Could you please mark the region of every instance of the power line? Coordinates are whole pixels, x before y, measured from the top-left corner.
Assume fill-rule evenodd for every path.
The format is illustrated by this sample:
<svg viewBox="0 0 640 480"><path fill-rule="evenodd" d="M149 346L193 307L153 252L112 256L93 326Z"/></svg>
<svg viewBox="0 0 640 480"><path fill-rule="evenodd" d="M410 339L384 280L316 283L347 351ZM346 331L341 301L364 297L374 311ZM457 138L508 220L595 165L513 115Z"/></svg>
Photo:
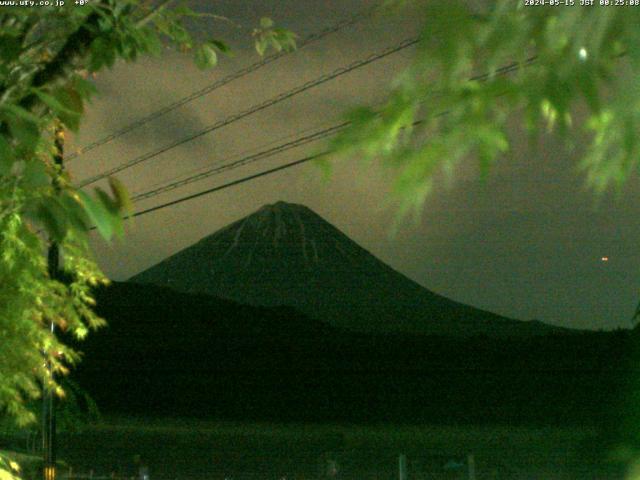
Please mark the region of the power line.
<svg viewBox="0 0 640 480"><path fill-rule="evenodd" d="M215 162L213 166L206 169L200 168L198 173L170 182L156 188L137 194L132 197L133 202L141 201L212 176L267 158L299 146L322 139L334 134L347 126L352 122L344 122L325 128L321 129L276 146L241 158L232 162L221 165L224 161ZM497 69L493 74L498 75L505 75L530 64L536 60L534 56L521 63L515 62ZM482 74L470 78L469 81L484 81L489 78L490 74ZM446 115L448 111L440 112L437 116ZM414 122L413 127L423 122L421 120Z"/></svg>
<svg viewBox="0 0 640 480"><path fill-rule="evenodd" d="M254 174L192 194L158 205L136 212L128 218L132 218L144 215L165 208L172 206L215 192L265 176L314 160L331 153L329 149L279 166ZM307 137L311 137L317 134L319 139L333 134L349 125L352 122L345 122L325 129ZM412 127L424 122L422 120L413 122ZM261 153L265 154L278 148L278 146ZM289 142L281 146L289 145L295 142ZM235 163L248 160L250 157L245 157L247 158ZM257 154L251 157L255 157L261 154ZM308 138L304 137L300 140ZM290 146L287 148L294 148Z"/></svg>
<svg viewBox="0 0 640 480"><path fill-rule="evenodd" d="M128 218L133 218L157 211L172 206L237 185L290 168L300 165L319 158L333 152L326 150L321 152L254 174L217 186L167 202L136 212ZM261 155L267 155L267 153L313 136L323 134L327 137L330 133L335 133L339 130L347 126L350 122L345 122L301 138L245 158L233 163L240 165L241 162L246 162L251 158L257 159ZM516 62L497 69L494 73L500 75L507 74L524 67L529 66L536 61L536 56L529 58L522 63ZM484 81L490 77L490 74L480 74L469 79L471 80ZM423 120L417 120L411 125L414 126L423 123ZM445 111L437 114L437 116L445 115L449 112ZM97 227L91 227L90 230L93 230Z"/></svg>
<svg viewBox="0 0 640 480"><path fill-rule="evenodd" d="M282 143L282 142L290 140L317 130L317 124L316 126L297 131L259 145L254 147L245 149L237 153L232 154L224 159L212 161L211 163L205 164L185 171L177 174L167 179L160 180L149 185L148 189L160 188L173 182L177 182L200 173L211 170L212 167L238 158L242 158L249 155L253 155L260 151ZM132 197L145 193L143 189L138 188L135 192L131 193Z"/></svg>
<svg viewBox="0 0 640 480"><path fill-rule="evenodd" d="M137 202L175 189L186 185L221 173L227 170L231 170L275 155L294 148L325 138L338 132L350 124L352 122L344 122L340 124L316 131L310 134L271 148L242 158L233 162L224 164L207 170L203 172L190 176L181 180L175 181L155 189L133 196L132 201Z"/></svg>
<svg viewBox="0 0 640 480"><path fill-rule="evenodd" d="M315 160L323 156L331 153L330 149L321 152L307 156L297 160L254 174L214 187L192 194L158 205L134 213L128 218L133 218L157 211L158 210L172 206L212 193L237 185L265 176ZM343 127L352 122L346 122L331 128ZM422 120L413 122L413 126L422 123Z"/></svg>
<svg viewBox="0 0 640 480"><path fill-rule="evenodd" d="M316 159L331 152L327 151L325 151L308 156L298 160L251 175L193 194L137 212L131 215L131 217L137 217L171 206L231 187L261 177L299 165Z"/></svg>
<svg viewBox="0 0 640 480"><path fill-rule="evenodd" d="M81 148L77 151L67 156L65 160L69 161L92 150L108 143L174 110L234 81L243 77L293 52L282 50L237 71L209 85L159 109L125 126L120 129ZM297 44L297 51L330 35L370 17L379 7L375 6L313 34L306 37Z"/></svg>
<svg viewBox="0 0 640 480"><path fill-rule="evenodd" d="M319 153L308 156L298 160L251 175L196 193L143 210L134 213L124 219L138 217L168 207L178 204L215 192L268 175L317 159L330 152L324 151ZM94 230L98 227L94 226L88 230Z"/></svg>
<svg viewBox="0 0 640 480"><path fill-rule="evenodd" d="M419 37L414 37L405 40L378 53L369 56L316 78L301 85L241 112L230 116L193 134L178 140L168 145L147 153L81 182L76 188L81 188L155 157L172 149L237 121L267 108L317 86L327 82L359 68L379 60L416 44L420 41Z"/></svg>

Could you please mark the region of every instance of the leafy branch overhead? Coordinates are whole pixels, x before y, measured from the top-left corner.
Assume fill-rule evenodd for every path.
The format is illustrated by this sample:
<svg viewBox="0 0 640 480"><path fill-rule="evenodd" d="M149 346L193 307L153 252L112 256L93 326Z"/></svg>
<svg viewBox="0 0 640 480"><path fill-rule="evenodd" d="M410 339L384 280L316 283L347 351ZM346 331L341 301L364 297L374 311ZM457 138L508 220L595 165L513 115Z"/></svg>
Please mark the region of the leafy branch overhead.
<svg viewBox="0 0 640 480"><path fill-rule="evenodd" d="M283 50L290 51L296 49L296 41L297 35L290 31L285 29L275 27L273 22L270 18L264 17L261 19L259 28L254 29L253 34L255 38L255 47L257 52L262 56L270 46L279 52Z"/></svg>
<svg viewBox="0 0 640 480"><path fill-rule="evenodd" d="M365 107L351 113L352 126L338 136L333 145L338 155L357 155L382 159L395 170L395 190L404 211L421 206L432 185L434 172L443 169L451 173L460 161L476 157L483 174L509 149L509 125L519 116L523 116L522 127L533 137L543 130L557 132L570 147L587 144L578 168L585 173L589 185L599 193L611 186L618 187L637 169L640 151L640 29L640 9L633 7L612 8L579 6L558 8L533 7L509 0L490 1L490 7L480 11L468 1L407 2L395 0L386 3L396 5L401 12L405 4L413 4L422 17L421 39L411 66L397 78L383 108L375 111Z"/></svg>
<svg viewBox="0 0 640 480"><path fill-rule="evenodd" d="M64 373L80 356L54 335L48 327L51 322L59 329L80 338L104 323L93 311L92 287L108 282L93 260L88 245L88 233L94 226L105 240L123 236L123 220L131 211L131 202L123 185L115 178L110 179L108 190L97 188L91 193L75 189L69 175L61 166L65 131L75 133L80 127L85 104L96 91L91 75L114 65L117 60L134 61L143 55L160 55L164 49L172 47L192 54L197 65L206 68L216 65L219 53L231 55L230 47L220 40L196 41L187 27L187 21L206 21L213 15L197 13L183 4L171 8L171 0L156 5L136 0L98 0L76 9L71 2L60 8L3 7L0 13L0 337L4 352L0 360L0 414L9 414L22 423L32 421L35 416L25 406L27 399L39 396L43 382L62 395L62 388L44 367L48 359L54 374ZM48 270L45 237L58 243L63 253L63 276L52 275ZM269 46L278 49L292 46L290 34L269 25Z"/></svg>

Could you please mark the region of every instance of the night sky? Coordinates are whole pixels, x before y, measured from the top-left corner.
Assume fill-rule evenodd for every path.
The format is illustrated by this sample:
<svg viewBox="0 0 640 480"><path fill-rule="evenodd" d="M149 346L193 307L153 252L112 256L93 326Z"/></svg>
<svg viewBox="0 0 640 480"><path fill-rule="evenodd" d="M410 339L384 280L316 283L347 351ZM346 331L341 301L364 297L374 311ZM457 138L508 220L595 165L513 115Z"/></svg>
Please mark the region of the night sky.
<svg viewBox="0 0 640 480"><path fill-rule="evenodd" d="M568 152L551 134L530 145L515 112L511 134L512 150L497 164L485 182L480 181L472 159L459 167L450 183L441 175L418 220L406 219L392 235L396 210L390 196L390 172L377 165L364 165L346 158L335 162L329 180L316 164L306 164L141 217L128 226L126 240L108 245L97 239L94 244L100 265L111 278L122 281L265 204L280 200L305 204L386 263L431 290L455 300L518 319L533 319L576 328L601 328L628 327L639 297L640 253L636 247L640 226L637 221L640 190L637 179L632 177L619 197L611 193L598 198L589 191L576 166L580 151ZM120 64L95 79L100 92L89 107L81 131L66 151L89 143L258 60L249 34L261 16L271 16L277 24L295 31L302 38L374 4L363 0L314 1L310 0L228 0L215 3L215 13L232 18L240 27L211 20L199 33L230 40L237 56L221 59L219 67L207 72L198 71L187 55L169 52L160 59L146 59L136 64ZM73 176L78 181L167 144L301 84L414 35L418 24L406 18L381 17L355 25L269 65L68 163ZM339 123L344 112L356 104L380 102L385 89L410 58L413 50L409 48L172 150L117 175L134 195L212 164L233 160L302 135L311 130ZM136 204L136 211L230 181L322 150L322 144L312 144L196 183ZM192 2L193 7L210 8L210 2Z"/></svg>

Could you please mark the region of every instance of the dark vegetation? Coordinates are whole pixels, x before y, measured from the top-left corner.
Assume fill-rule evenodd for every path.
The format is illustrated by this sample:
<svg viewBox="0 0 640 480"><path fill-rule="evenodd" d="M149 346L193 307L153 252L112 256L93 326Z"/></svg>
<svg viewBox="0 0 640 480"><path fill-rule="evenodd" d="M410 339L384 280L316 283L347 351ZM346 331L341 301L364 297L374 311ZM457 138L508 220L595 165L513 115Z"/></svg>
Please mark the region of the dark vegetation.
<svg viewBox="0 0 640 480"><path fill-rule="evenodd" d="M619 426L622 400L633 388L635 369L633 354L635 331L558 333L522 338L498 339L485 336L455 338L401 334L364 334L341 330L306 317L289 308L256 308L209 296L178 293L166 288L118 282L98 293L98 311L110 324L80 345L86 356L74 376L92 394L103 412L250 421L294 421L367 423L386 422L414 424L607 425L611 418Z"/></svg>

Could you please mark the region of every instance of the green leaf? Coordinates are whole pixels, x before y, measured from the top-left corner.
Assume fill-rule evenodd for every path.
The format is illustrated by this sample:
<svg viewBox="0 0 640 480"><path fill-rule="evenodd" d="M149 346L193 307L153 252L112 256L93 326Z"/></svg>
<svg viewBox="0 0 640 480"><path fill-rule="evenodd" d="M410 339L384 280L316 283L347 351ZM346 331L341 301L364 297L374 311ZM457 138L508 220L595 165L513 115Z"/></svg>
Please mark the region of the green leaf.
<svg viewBox="0 0 640 480"><path fill-rule="evenodd" d="M88 67L90 71L99 71L103 66L110 67L114 64L116 57L116 46L108 37L100 36L94 40L91 45L91 55Z"/></svg>
<svg viewBox="0 0 640 480"><path fill-rule="evenodd" d="M106 8L94 8L95 13L99 14L98 29L100 33L108 35L112 34L115 29L119 27L119 25L116 25L117 21L113 15L113 4L116 2L110 1L105 4L110 6Z"/></svg>
<svg viewBox="0 0 640 480"><path fill-rule="evenodd" d="M140 32L140 39L144 46L145 50L155 57L161 55L163 46L161 41L158 35L151 29L145 29Z"/></svg>
<svg viewBox="0 0 640 480"><path fill-rule="evenodd" d="M64 207L67 213L70 224L78 231L87 231L90 227L91 223L87 213L78 199L66 192L61 195L60 200L61 205Z"/></svg>
<svg viewBox="0 0 640 480"><path fill-rule="evenodd" d="M281 48L290 51L295 50L296 46L296 41L297 35L289 30L280 28L276 28L272 30L273 38L276 42L280 44Z"/></svg>
<svg viewBox="0 0 640 480"><path fill-rule="evenodd" d="M174 42L180 45L190 49L192 46L193 41L191 36L187 30L181 25L174 22L169 24L167 35L172 38Z"/></svg>
<svg viewBox="0 0 640 480"><path fill-rule="evenodd" d="M68 231L69 225L67 214L64 208L60 203L56 197L49 197L40 202L36 211L36 216L42 223L50 235L55 241L59 242L63 241Z"/></svg>
<svg viewBox="0 0 640 480"><path fill-rule="evenodd" d="M222 53L228 56L232 56L232 52L231 49L228 44L227 44L222 41L214 39L213 39L208 42L209 43Z"/></svg>
<svg viewBox="0 0 640 480"><path fill-rule="evenodd" d="M36 94L56 115L63 111L67 111L66 107L61 103L53 96L46 93L42 90L37 88L32 88L32 92ZM68 111L72 114L74 112Z"/></svg>
<svg viewBox="0 0 640 480"><path fill-rule="evenodd" d="M255 43L255 47L257 52L260 56L263 56L265 52L268 45L268 39L267 39L263 37L259 37L256 41Z"/></svg>
<svg viewBox="0 0 640 480"><path fill-rule="evenodd" d="M54 93L55 98L65 107L64 111L60 112L59 117L63 124L73 132L77 132L79 128L81 117L84 111L84 106L82 97L79 91L71 87L67 88L60 88L55 90Z"/></svg>
<svg viewBox="0 0 640 480"><path fill-rule="evenodd" d="M96 189L96 195L98 199L102 204L108 213L112 231L114 236L121 239L124 235L123 221L122 220L120 207L117 200L113 199L104 191L100 189Z"/></svg>
<svg viewBox="0 0 640 480"><path fill-rule="evenodd" d="M268 29L274 26L274 23L272 19L268 17L262 17L260 20L260 27L263 29Z"/></svg>
<svg viewBox="0 0 640 480"><path fill-rule="evenodd" d="M97 199L98 199L110 214L119 214L119 208L117 202L113 199L103 190L99 188L96 188L95 191Z"/></svg>
<svg viewBox="0 0 640 480"><path fill-rule="evenodd" d="M111 214L102 201L93 198L83 191L78 191L78 194L81 199L84 209L90 219L95 226L102 237L107 240L110 240L114 233ZM99 189L95 189L96 193L102 191Z"/></svg>
<svg viewBox="0 0 640 480"><path fill-rule="evenodd" d="M114 177L109 177L109 184L114 197L116 202L118 213L128 215L133 211L133 204L129 195L124 185L121 181Z"/></svg>
<svg viewBox="0 0 640 480"><path fill-rule="evenodd" d="M40 89L32 89L33 92L46 104L63 123L67 127L72 131L77 132L79 127L80 119L83 109L83 102L78 92L72 89L67 89L59 88L54 91L52 95L46 93Z"/></svg>
<svg viewBox="0 0 640 480"><path fill-rule="evenodd" d="M38 142L40 133L38 127L33 123L25 121L20 118L15 118L9 122L9 128L13 136L21 143L23 147L30 151L34 150Z"/></svg>
<svg viewBox="0 0 640 480"><path fill-rule="evenodd" d="M118 55L128 61L135 61L139 50L146 51L146 50L142 36L139 31L133 31L133 32L123 35L115 45Z"/></svg>
<svg viewBox="0 0 640 480"><path fill-rule="evenodd" d="M6 104L2 106L2 109L6 111L11 115L31 123L38 124L40 120L38 117L29 111L17 105L13 104Z"/></svg>
<svg viewBox="0 0 640 480"><path fill-rule="evenodd" d="M217 63L217 55L215 50L213 46L208 43L204 43L196 50L195 57L195 62L199 69L206 69L215 66Z"/></svg>
<svg viewBox="0 0 640 480"><path fill-rule="evenodd" d="M41 188L49 185L51 180L47 173L45 164L39 160L33 160L26 162L22 175L21 182L24 189L31 190Z"/></svg>
<svg viewBox="0 0 640 480"><path fill-rule="evenodd" d="M133 8L132 4L124 2L115 3L115 7L113 10L113 15L115 19L126 18L131 12Z"/></svg>
<svg viewBox="0 0 640 480"><path fill-rule="evenodd" d="M91 81L81 77L79 74L74 76L72 84L72 88L80 95L81 99L88 99L97 92L95 84Z"/></svg>
<svg viewBox="0 0 640 480"><path fill-rule="evenodd" d="M267 37L269 42L277 52L281 52L283 48L281 44L274 35L270 35Z"/></svg>
<svg viewBox="0 0 640 480"><path fill-rule="evenodd" d="M19 464L6 458L2 455L0 455L0 480L21 480L20 476L21 470Z"/></svg>

